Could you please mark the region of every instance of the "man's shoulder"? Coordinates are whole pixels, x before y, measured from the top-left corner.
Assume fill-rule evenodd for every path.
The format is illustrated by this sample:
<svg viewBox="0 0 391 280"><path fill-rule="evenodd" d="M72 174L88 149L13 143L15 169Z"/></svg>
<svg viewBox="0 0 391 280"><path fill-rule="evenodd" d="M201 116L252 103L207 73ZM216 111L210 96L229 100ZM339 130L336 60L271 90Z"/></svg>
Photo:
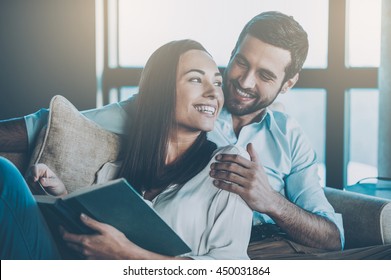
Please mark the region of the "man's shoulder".
<svg viewBox="0 0 391 280"><path fill-rule="evenodd" d="M134 114L136 109L136 106L137 94L129 98L118 103L118 104L126 113L130 114Z"/></svg>
<svg viewBox="0 0 391 280"><path fill-rule="evenodd" d="M297 132L297 131L301 132L301 128L299 124L295 118L288 114L284 112L279 111L275 111L269 110L270 120L271 124L270 125L271 127L275 127L285 135L290 134L293 132Z"/></svg>

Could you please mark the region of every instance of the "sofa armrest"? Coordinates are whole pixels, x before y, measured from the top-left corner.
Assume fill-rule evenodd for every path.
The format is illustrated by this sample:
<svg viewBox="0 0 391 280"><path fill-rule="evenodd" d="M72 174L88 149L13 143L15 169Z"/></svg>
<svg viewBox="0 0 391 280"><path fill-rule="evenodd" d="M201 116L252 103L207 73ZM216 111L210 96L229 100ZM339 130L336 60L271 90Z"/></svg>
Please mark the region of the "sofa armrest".
<svg viewBox="0 0 391 280"><path fill-rule="evenodd" d="M342 214L345 233L345 249L384 244L391 244L391 200L336 189L325 187L325 193L327 198L334 208L336 212Z"/></svg>

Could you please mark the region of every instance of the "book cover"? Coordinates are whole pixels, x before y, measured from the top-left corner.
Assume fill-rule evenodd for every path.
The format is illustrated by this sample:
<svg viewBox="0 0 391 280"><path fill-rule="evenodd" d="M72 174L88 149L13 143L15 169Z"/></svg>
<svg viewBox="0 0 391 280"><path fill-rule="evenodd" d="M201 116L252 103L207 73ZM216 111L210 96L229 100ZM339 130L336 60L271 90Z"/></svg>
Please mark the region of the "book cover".
<svg viewBox="0 0 391 280"><path fill-rule="evenodd" d="M35 196L36 200L42 211L48 223L51 228L62 225L71 232L79 234L88 234L93 233L91 229L84 225L80 220L80 215L82 212L101 222L109 224L113 226L125 234L127 238L142 248L161 254L171 256L176 256L184 254L191 251L184 241L164 222L156 211L147 204L144 200L130 185L125 179L117 179L104 184L90 186L81 188L61 198L45 195L39 195Z"/></svg>

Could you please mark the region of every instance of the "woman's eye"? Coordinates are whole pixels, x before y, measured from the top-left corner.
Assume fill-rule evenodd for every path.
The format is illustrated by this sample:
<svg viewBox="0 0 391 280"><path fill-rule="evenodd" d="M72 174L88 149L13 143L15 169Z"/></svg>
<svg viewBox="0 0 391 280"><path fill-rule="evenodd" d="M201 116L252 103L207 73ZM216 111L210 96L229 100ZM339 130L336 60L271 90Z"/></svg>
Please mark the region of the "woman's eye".
<svg viewBox="0 0 391 280"><path fill-rule="evenodd" d="M215 86L220 87L222 86L222 82L220 81L216 81L214 84Z"/></svg>
<svg viewBox="0 0 391 280"><path fill-rule="evenodd" d="M201 83L201 78L195 77L191 78L188 80L191 82Z"/></svg>

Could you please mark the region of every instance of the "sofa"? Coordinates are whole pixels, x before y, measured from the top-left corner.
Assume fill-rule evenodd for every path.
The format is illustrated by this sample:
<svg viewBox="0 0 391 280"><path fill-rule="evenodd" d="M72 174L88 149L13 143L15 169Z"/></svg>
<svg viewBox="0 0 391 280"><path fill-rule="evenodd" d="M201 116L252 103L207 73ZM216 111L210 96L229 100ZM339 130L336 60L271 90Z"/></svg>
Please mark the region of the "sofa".
<svg viewBox="0 0 391 280"><path fill-rule="evenodd" d="M39 162L45 162L62 179L65 184L74 188L91 184L96 180L95 175L106 164L117 160L121 150L121 139L116 135L104 130L83 116L79 112L71 103L61 96L56 96L51 100L48 126L43 129L31 154L16 152L2 152L0 146L0 156L6 157L16 165L23 175L29 165ZM355 248L385 244L391 244L391 200L328 187L324 187L325 194L337 213L342 213L345 232L345 249ZM69 193L75 189L68 189Z"/></svg>

